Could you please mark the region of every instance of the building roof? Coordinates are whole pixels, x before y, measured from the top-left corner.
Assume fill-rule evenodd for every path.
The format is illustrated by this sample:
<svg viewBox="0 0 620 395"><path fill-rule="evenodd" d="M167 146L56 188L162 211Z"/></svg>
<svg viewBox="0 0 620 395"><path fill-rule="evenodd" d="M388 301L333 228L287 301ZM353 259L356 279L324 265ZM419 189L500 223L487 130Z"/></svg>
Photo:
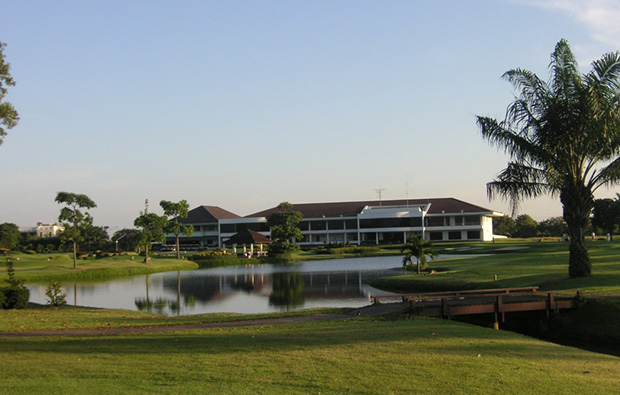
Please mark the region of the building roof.
<svg viewBox="0 0 620 395"><path fill-rule="evenodd" d="M190 223L194 224L199 223L212 223L216 222L221 219L225 219L240 218L238 215L221 208L217 206L204 206L204 205L195 208L189 211L187 218L180 219L179 222L184 223Z"/></svg>
<svg viewBox="0 0 620 395"><path fill-rule="evenodd" d="M482 212L493 213L494 211L490 209L468 203L454 198L429 198L427 199L392 200L374 201L340 202L292 204L293 210L301 212L305 218L336 217L353 217L360 213L367 206L392 206L421 205L430 204L430 208L427 214L458 213L478 213ZM277 211L277 206L269 209L246 216L246 218L251 217L265 217Z"/></svg>
<svg viewBox="0 0 620 395"><path fill-rule="evenodd" d="M272 242L272 241L263 235L259 233L249 229L244 229L234 235L224 242L224 244L268 244Z"/></svg>

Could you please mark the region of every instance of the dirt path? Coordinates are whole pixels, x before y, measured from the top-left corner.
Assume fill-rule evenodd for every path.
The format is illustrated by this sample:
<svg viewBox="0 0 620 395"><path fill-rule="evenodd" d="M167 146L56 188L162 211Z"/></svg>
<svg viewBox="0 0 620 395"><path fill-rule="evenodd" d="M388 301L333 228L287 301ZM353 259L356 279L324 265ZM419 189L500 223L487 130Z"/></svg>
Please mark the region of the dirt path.
<svg viewBox="0 0 620 395"><path fill-rule="evenodd" d="M70 329L48 330L38 330L18 332L0 332L0 338L48 337L87 336L104 336L141 334L180 331L221 328L226 328L260 326L290 324L294 324L342 319L346 319L358 316L376 316L395 313L401 311L400 304L383 304L366 306L347 314L337 314L306 316L260 319L224 322L169 325L130 327L104 328Z"/></svg>

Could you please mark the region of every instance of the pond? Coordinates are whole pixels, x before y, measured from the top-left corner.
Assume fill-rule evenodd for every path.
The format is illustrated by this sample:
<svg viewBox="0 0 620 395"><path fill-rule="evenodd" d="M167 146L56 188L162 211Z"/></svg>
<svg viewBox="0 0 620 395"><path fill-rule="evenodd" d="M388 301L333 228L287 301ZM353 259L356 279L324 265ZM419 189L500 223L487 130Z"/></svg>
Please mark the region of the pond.
<svg viewBox="0 0 620 395"><path fill-rule="evenodd" d="M243 313L261 313L287 311L305 308L326 307L359 307L370 304L372 295L388 294L367 284L377 278L403 274L401 268L402 256L359 258L303 262L284 265L250 265L134 276L102 282L62 282L67 304L103 308L116 308L145 311L168 315L183 315L226 312ZM46 285L29 285L31 302L44 304L48 301L45 292Z"/></svg>

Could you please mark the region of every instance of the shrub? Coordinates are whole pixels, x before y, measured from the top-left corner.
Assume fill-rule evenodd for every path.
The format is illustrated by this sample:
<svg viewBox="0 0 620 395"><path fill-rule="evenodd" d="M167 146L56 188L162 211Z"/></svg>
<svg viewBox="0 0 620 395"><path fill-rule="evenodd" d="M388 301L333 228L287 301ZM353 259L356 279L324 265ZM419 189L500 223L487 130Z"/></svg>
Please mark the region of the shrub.
<svg viewBox="0 0 620 395"><path fill-rule="evenodd" d="M66 293L62 292L61 283L55 280L52 280L46 289L46 296L49 298L47 303L53 306L61 306L66 304Z"/></svg>
<svg viewBox="0 0 620 395"><path fill-rule="evenodd" d="M28 306L30 293L28 289L23 285L24 281L23 279L16 278L14 272L13 263L9 260L7 260L7 274L8 278L4 281L8 282L9 288L2 290L4 300L2 303L2 307L6 309L21 309Z"/></svg>
<svg viewBox="0 0 620 395"><path fill-rule="evenodd" d="M33 250L29 249L31 250L26 250L25 253L30 255L34 255L38 253L37 252Z"/></svg>
<svg viewBox="0 0 620 395"><path fill-rule="evenodd" d="M30 293L28 289L22 286L18 288L10 288L3 290L4 295L5 299L5 309L22 309L28 307Z"/></svg>

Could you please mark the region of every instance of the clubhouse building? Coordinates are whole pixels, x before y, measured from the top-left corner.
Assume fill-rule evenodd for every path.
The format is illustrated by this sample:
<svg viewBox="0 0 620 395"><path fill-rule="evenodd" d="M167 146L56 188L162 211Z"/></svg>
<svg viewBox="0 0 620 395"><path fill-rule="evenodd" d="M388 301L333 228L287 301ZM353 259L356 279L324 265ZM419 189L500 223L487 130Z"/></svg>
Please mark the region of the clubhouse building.
<svg viewBox="0 0 620 395"><path fill-rule="evenodd" d="M434 242L467 240L474 241L491 241L493 237L492 218L504 215L501 213L453 198L431 198L424 199L293 204L293 210L301 212L304 216L299 225L304 238L295 242L302 246L315 246L329 244L374 244L403 243L413 234ZM191 210L187 218L180 221L194 226L193 237L180 237L184 248L213 248L231 245L225 243L239 232L250 230L269 238L270 234L265 218L278 209L275 207L243 217L216 206L200 206ZM172 235L168 235L167 243L174 243Z"/></svg>

